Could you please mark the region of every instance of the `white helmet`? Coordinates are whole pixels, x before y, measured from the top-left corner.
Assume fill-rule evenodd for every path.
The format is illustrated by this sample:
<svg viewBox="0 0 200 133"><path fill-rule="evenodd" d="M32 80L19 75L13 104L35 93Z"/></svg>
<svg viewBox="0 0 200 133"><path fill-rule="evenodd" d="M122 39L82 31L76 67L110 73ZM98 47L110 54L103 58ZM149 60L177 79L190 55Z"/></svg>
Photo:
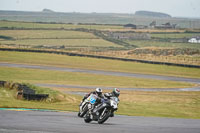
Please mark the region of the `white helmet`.
<svg viewBox="0 0 200 133"><path fill-rule="evenodd" d="M102 93L102 89L100 88L96 88L96 93L99 95L103 94Z"/></svg>

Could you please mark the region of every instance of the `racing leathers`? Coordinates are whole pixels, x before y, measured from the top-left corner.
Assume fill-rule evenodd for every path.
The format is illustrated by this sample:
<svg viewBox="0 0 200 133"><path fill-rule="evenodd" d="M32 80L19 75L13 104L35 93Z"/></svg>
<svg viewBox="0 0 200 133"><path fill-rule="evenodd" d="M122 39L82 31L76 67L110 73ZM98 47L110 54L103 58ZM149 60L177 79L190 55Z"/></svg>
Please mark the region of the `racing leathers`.
<svg viewBox="0 0 200 133"><path fill-rule="evenodd" d="M110 93L106 93L105 92L104 97L110 99L111 97L115 97L118 98L118 102L119 100L118 96L117 96L112 92ZM114 117L114 110L113 110L110 115L110 117Z"/></svg>
<svg viewBox="0 0 200 133"><path fill-rule="evenodd" d="M96 105L100 104L101 102L101 98L103 98L103 97L102 93L97 93L96 91L92 91L94 92L91 92L85 95L82 100L81 105L82 103L85 99L86 99L92 94L96 95L97 97L95 104Z"/></svg>

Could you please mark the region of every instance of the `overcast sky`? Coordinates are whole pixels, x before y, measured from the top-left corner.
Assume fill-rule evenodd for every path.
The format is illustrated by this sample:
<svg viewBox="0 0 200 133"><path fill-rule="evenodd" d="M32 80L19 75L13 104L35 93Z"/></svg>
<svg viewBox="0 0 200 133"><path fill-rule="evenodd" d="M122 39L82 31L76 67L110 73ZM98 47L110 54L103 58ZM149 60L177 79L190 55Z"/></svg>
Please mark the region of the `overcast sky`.
<svg viewBox="0 0 200 133"><path fill-rule="evenodd" d="M83 12L112 13L135 13L135 11L140 10L146 10L151 11L162 12L167 13L173 16L186 17L196 17L200 18L200 0L0 0L0 10L12 10L33 11L40 11L46 8L56 11L61 12Z"/></svg>

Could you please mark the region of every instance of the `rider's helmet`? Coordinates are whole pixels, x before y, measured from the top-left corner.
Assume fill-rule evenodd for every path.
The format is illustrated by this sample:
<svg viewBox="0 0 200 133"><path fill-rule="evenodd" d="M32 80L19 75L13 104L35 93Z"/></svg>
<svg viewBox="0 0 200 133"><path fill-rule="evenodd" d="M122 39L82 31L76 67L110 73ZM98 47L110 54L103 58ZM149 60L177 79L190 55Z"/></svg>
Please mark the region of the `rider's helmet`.
<svg viewBox="0 0 200 133"><path fill-rule="evenodd" d="M102 89L100 88L96 88L96 92L98 95L99 97L102 93Z"/></svg>
<svg viewBox="0 0 200 133"><path fill-rule="evenodd" d="M120 93L120 90L118 88L114 88L112 93L113 93L114 96L119 97Z"/></svg>

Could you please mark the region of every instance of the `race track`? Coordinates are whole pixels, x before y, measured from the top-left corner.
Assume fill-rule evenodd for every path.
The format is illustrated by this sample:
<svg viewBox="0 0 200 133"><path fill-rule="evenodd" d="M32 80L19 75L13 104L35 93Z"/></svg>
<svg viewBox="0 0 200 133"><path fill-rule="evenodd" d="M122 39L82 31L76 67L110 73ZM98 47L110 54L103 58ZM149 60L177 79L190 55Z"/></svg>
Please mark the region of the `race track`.
<svg viewBox="0 0 200 133"><path fill-rule="evenodd" d="M113 118L109 118L105 123L101 125L96 122L89 123L85 123L83 119L78 117L76 113L52 112L30 111L14 111L0 110L0 132L3 133L200 133L200 119L181 119L167 118L145 117L123 116L116 116Z"/></svg>
<svg viewBox="0 0 200 133"><path fill-rule="evenodd" d="M61 112L37 111L16 111L0 110L0 133L93 133L91 132L98 133L200 133L200 119L181 119L169 118L147 117L121 116L117 115L113 118L109 118L104 124L100 125L96 122L88 123L90 124L84 122L83 118L77 117L77 113L69 112L71 113ZM106 71L94 70L78 69L66 68L62 68L50 66L44 66L30 65L20 64L0 63L0 66L13 67L25 68L32 69L41 69L46 70L61 71L76 72L98 74L109 75L131 77L137 77L151 79L156 79L177 81L195 83L200 84L200 79L185 78L165 76L151 75L139 74L118 72ZM91 88L91 86L69 86L65 85L43 84L38 84L41 86L59 87L63 88L67 87L72 88ZM165 91L200 91L200 87L196 87L192 88L181 88L165 89ZM133 88L119 88L122 89L132 90L153 91L161 91L164 89L154 88L149 89Z"/></svg>

